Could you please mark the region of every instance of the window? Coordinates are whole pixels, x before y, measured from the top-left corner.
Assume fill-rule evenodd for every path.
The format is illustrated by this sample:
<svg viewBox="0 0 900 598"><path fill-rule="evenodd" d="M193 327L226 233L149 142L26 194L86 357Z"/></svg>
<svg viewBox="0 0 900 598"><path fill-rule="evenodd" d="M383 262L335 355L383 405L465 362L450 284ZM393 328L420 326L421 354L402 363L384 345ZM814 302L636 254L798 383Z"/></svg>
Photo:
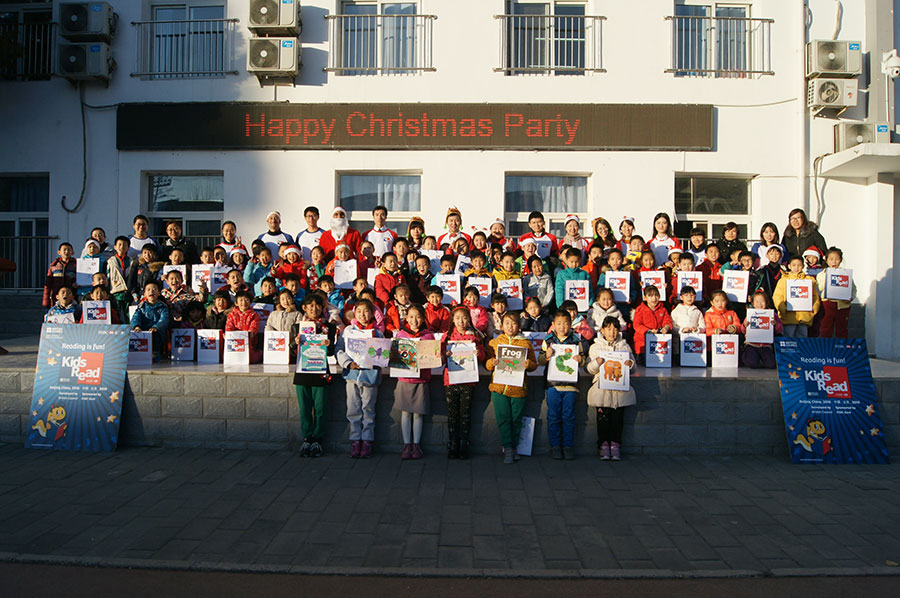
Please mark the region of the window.
<svg viewBox="0 0 900 598"><path fill-rule="evenodd" d="M232 62L232 43L234 28L237 19L226 19L224 5L203 3L199 1L191 4L159 4L151 6L151 20L133 23L139 28L138 41L138 70L133 75L161 79L222 76L234 72Z"/></svg>
<svg viewBox="0 0 900 598"><path fill-rule="evenodd" d="M601 67L600 38L603 17L586 16L585 2L535 2L527 1L510 2L508 14L497 16L501 21L501 37L503 44L501 51L501 67L496 70L512 74L552 73L557 75L584 74L589 71L604 71Z"/></svg>
<svg viewBox="0 0 900 598"><path fill-rule="evenodd" d="M725 177L680 175L675 177L675 212L677 221L674 225L676 236L685 240L689 235L690 229L694 227L704 228L709 239L720 239L725 223L732 221L739 225L739 238L749 239L750 211L750 179L745 177Z"/></svg>
<svg viewBox="0 0 900 598"><path fill-rule="evenodd" d="M421 208L421 174L395 174L387 173L371 174L341 173L338 177L338 205L346 210L351 226L363 233L373 227L372 210L378 205L383 205L388 208L388 220L386 226L401 236L406 236L409 219L420 214Z"/></svg>
<svg viewBox="0 0 900 598"><path fill-rule="evenodd" d="M56 252L56 242L48 236L49 176L44 175L26 176L0 176L0 255L16 262L17 266L16 272L0 274L0 289L38 290L43 287L47 266Z"/></svg>
<svg viewBox="0 0 900 598"><path fill-rule="evenodd" d="M685 3L675 4L675 16L671 18L673 22L672 68L667 71L679 76L706 76L746 78L753 74L771 74L770 31L771 19L751 19L749 5L718 3Z"/></svg>
<svg viewBox="0 0 900 598"><path fill-rule="evenodd" d="M541 211L545 217L547 230L557 236L564 236L564 219L569 214L578 215L584 225L587 218L587 176L548 174L507 174L505 178L505 194L504 209L508 235L517 237L529 231L528 224L528 216L531 211Z"/></svg>
<svg viewBox="0 0 900 598"><path fill-rule="evenodd" d="M18 10L9 7L0 8L0 78L5 79L36 80L45 80L51 78L53 63L55 30L49 3L43 3L45 7L40 7L38 2Z"/></svg>
<svg viewBox="0 0 900 598"><path fill-rule="evenodd" d="M433 15L419 15L417 4L413 2L344 2L341 6L341 14L328 16L331 26L331 49L329 53L331 64L326 70L333 71L343 75L358 75L395 74L434 70L431 57L431 46Z"/></svg>
<svg viewBox="0 0 900 598"><path fill-rule="evenodd" d="M184 236L190 238L199 247L216 244L219 239L224 208L224 177L222 173L160 173L147 175L148 199L148 216L150 220L150 235L157 239L166 238L165 228L167 222L174 220L182 224Z"/></svg>

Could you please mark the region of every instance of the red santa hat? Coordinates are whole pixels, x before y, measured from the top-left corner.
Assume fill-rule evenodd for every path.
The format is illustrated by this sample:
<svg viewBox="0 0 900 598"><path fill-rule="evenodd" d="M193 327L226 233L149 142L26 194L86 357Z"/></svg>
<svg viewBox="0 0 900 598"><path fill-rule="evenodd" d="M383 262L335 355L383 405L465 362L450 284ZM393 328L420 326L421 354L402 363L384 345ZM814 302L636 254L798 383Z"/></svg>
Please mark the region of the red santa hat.
<svg viewBox="0 0 900 598"><path fill-rule="evenodd" d="M568 224L569 221L574 221L580 225L580 220L578 216L573 214L568 214L565 219L564 222L564 226Z"/></svg>
<svg viewBox="0 0 900 598"><path fill-rule="evenodd" d="M810 256L818 258L820 260L822 259L823 255L820 249L814 246L810 246L804 251L802 255L804 258Z"/></svg>
<svg viewBox="0 0 900 598"><path fill-rule="evenodd" d="M300 251L298 247L291 245L284 250L284 254L285 256L290 253L294 253L302 257L302 253Z"/></svg>

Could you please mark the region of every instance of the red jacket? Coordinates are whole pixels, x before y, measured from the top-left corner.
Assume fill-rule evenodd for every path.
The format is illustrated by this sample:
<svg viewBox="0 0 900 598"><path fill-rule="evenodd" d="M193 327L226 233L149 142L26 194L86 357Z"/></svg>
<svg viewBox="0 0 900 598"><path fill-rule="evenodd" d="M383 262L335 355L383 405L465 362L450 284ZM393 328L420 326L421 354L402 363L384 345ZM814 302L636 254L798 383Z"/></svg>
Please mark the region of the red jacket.
<svg viewBox="0 0 900 598"><path fill-rule="evenodd" d="M709 337L714 334L717 328L721 329L727 333L727 327L733 324L736 328L735 334L743 334L745 329L743 324L737 315L733 310L725 310L719 311L714 308L711 308L705 312L704 318L706 327L706 333Z"/></svg>
<svg viewBox="0 0 900 598"><path fill-rule="evenodd" d="M385 320L385 332L386 336L393 336L398 331L402 329L405 322L405 318L401 319L396 302L393 301L389 302L384 318Z"/></svg>
<svg viewBox="0 0 900 598"><path fill-rule="evenodd" d="M60 288L64 286L68 286L72 288L74 293L76 277L76 260L74 257L65 262L59 256L50 265L47 272L43 295L43 299L42 303L43 307L48 308L53 305L56 300L56 295Z"/></svg>
<svg viewBox="0 0 900 598"><path fill-rule="evenodd" d="M356 229L350 228L340 242L348 245L351 251L351 256L354 260L357 257L362 240L360 233ZM332 260L335 256L334 251L338 243L335 239L331 230L326 230L319 239L319 246L326 252L326 261Z"/></svg>
<svg viewBox="0 0 900 598"><path fill-rule="evenodd" d="M426 317L426 321L428 329L436 333L440 332L445 333L449 331L451 326L451 315L449 310L445 305L440 305L436 308L429 302L425 303Z"/></svg>
<svg viewBox="0 0 900 598"><path fill-rule="evenodd" d="M712 262L706 260L696 267L696 270L703 274L703 300L709 301L713 292L722 289L723 281L723 277L720 270L721 265L716 262Z"/></svg>
<svg viewBox="0 0 900 598"><path fill-rule="evenodd" d="M474 343L476 348L476 359L479 364L483 364L486 357L484 343L481 337L477 335L472 331L461 333L454 326L452 330L443 338L441 349L442 355L446 355L448 341L465 341ZM446 366L443 373L443 378L444 386L449 386L449 375ZM475 386L475 382L467 385L471 386Z"/></svg>
<svg viewBox="0 0 900 598"><path fill-rule="evenodd" d="M259 332L259 325L260 319L258 314L252 308L242 313L238 308L233 308L227 317L225 331L246 331L250 333L249 336L252 344L254 341Z"/></svg>
<svg viewBox="0 0 900 598"><path fill-rule="evenodd" d="M290 273L295 274L300 277L301 284L301 288L306 289L308 285L306 272L307 268L302 260L300 260L292 264L285 261L281 263L279 267L272 270L271 275L283 282L285 276Z"/></svg>
<svg viewBox="0 0 900 598"><path fill-rule="evenodd" d="M404 276L398 271L392 274L388 273L382 268L376 276L374 287L377 298L386 306L391 300L391 293L394 287L400 284L404 284Z"/></svg>
<svg viewBox="0 0 900 598"><path fill-rule="evenodd" d="M659 330L664 326L673 327L673 323L671 318L663 303L659 302L655 309L651 309L646 303L641 303L634 312L633 320L635 353L639 354L643 352L645 338L645 334L650 330Z"/></svg>

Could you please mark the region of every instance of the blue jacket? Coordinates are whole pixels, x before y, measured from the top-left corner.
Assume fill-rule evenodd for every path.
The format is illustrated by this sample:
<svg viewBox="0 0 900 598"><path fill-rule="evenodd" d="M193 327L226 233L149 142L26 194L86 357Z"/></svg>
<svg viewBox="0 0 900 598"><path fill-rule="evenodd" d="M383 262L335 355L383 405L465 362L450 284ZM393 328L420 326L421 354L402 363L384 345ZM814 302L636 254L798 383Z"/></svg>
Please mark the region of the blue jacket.
<svg viewBox="0 0 900 598"><path fill-rule="evenodd" d="M342 314L345 306L345 299L340 290L336 289L328 295L328 302L339 309Z"/></svg>
<svg viewBox="0 0 900 598"><path fill-rule="evenodd" d="M130 324L132 328L138 327L144 331L155 328L163 334L169 328L170 322L170 314L168 306L161 299L152 305L146 301L142 301L138 306L131 320Z"/></svg>
<svg viewBox="0 0 900 598"><path fill-rule="evenodd" d="M557 306L561 305L565 300L565 282L569 280L584 280L590 282L590 274L581 268L569 269L571 268L565 268L556 270L555 295ZM594 289L588 284L589 295L588 300L588 306L594 301Z"/></svg>
<svg viewBox="0 0 900 598"><path fill-rule="evenodd" d="M263 279L269 275L271 264L269 267L263 266L256 262L250 261L247 265L243 274L246 284L252 288L255 295L261 295L261 283ZM276 289L279 285L276 281Z"/></svg>
<svg viewBox="0 0 900 598"><path fill-rule="evenodd" d="M338 364L342 367L343 371L342 375L345 380L357 382L364 386L376 386L380 384L381 378L381 372L380 368L361 369L350 369L350 364L355 363L350 355L346 352L345 341L348 331L360 331L355 322L345 328L337 341L335 349L335 353ZM384 336L378 329L373 329L373 336L376 338L384 338Z"/></svg>
<svg viewBox="0 0 900 598"><path fill-rule="evenodd" d="M73 323L78 323L81 317L81 307L73 301L72 303L65 307L61 306L58 301L50 308L45 316L44 321L47 322L47 316L56 316L68 314L73 314Z"/></svg>
<svg viewBox="0 0 900 598"><path fill-rule="evenodd" d="M580 335L571 330L565 339L560 339L552 332L548 334L542 344L540 352L538 356L538 364L547 366L549 360L546 356L547 349L552 345L573 345L577 347L577 354L583 356L584 350L582 344L582 339ZM550 387L566 387L577 386L577 383L569 383L550 381L546 379L549 373L549 367L546 367L544 375L546 385ZM579 368L582 366L575 366Z"/></svg>

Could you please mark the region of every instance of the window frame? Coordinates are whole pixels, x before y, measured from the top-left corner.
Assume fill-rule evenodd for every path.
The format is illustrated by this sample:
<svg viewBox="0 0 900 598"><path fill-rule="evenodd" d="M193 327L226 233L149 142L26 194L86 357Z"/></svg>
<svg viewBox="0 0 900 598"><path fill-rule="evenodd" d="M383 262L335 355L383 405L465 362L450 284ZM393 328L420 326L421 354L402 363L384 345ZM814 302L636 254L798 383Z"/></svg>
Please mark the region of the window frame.
<svg viewBox="0 0 900 598"><path fill-rule="evenodd" d="M199 250L205 242L197 243L196 239L209 239L214 246L218 241L222 224L225 220L226 200L224 181L224 171L218 170L191 170L187 171L175 170L149 170L141 172L141 190L142 204L145 208L144 213L150 221L149 235L158 241L164 242L166 238L164 227L157 233L154 226L173 220L181 222L184 237L195 241ZM222 209L206 211L161 211L152 209L151 186L150 181L153 176L220 176L223 180ZM191 234L188 229L188 222L218 221L218 232L214 235L205 235Z"/></svg>
<svg viewBox="0 0 900 598"><path fill-rule="evenodd" d="M388 205L388 215L385 226L398 233L401 237L406 237L408 224L413 217L421 217L423 200L425 193L423 170L419 169L401 169L399 170L341 170L335 171L335 184L334 207L341 207L346 210L348 223L362 234L368 231L371 227L359 228L359 223L372 223L372 209L366 210L350 210L341 205L341 176L419 176L419 211L394 211ZM404 223L397 231L391 227L391 223Z"/></svg>
<svg viewBox="0 0 900 598"><path fill-rule="evenodd" d="M714 227L721 226L729 222L734 222L739 226L745 226L747 231L746 238L740 236L741 240L748 241L753 240L753 216L752 212L753 200L752 194L753 184L752 184L757 175L732 173L675 173L673 180L673 214L676 222L689 222L692 228L698 226L705 228L707 239L714 240L720 237L712 235ZM685 178L691 179L691 200L693 205L694 195L694 181L698 179L737 180L744 181L747 188L747 213L720 213L707 214L691 212L678 212L674 211L676 180Z"/></svg>
<svg viewBox="0 0 900 598"><path fill-rule="evenodd" d="M675 0L673 12L675 18L685 15L677 15L677 6L684 6L707 7L709 11L706 17L714 23L706 32L704 60L702 70L693 70L689 67L680 69L674 63L671 71L677 78L754 78L762 73L751 73L755 41L749 27L744 33L745 48L741 59L744 63L744 68L739 70L725 70L722 66L719 48L719 29L715 21L727 18L718 16L716 11L720 8L743 8L745 12L743 19L752 19L753 0L719 2L715 0ZM678 41L673 39L673 53Z"/></svg>
<svg viewBox="0 0 900 598"><path fill-rule="evenodd" d="M522 235L513 235L511 224L520 223L525 224L525 232L529 232L528 223L528 217L531 211L509 211L506 202L507 177L513 176L520 177L546 177L553 176L558 177L585 178L585 212L553 212L541 209L545 222L545 231L560 237L557 233L551 230L556 222L563 231L565 218L570 214L578 216L581 223L581 234L586 238L593 238L593 233L590 229L591 199L591 184L592 173L576 171L504 171L503 176L503 216L505 228L513 237L517 238Z"/></svg>

